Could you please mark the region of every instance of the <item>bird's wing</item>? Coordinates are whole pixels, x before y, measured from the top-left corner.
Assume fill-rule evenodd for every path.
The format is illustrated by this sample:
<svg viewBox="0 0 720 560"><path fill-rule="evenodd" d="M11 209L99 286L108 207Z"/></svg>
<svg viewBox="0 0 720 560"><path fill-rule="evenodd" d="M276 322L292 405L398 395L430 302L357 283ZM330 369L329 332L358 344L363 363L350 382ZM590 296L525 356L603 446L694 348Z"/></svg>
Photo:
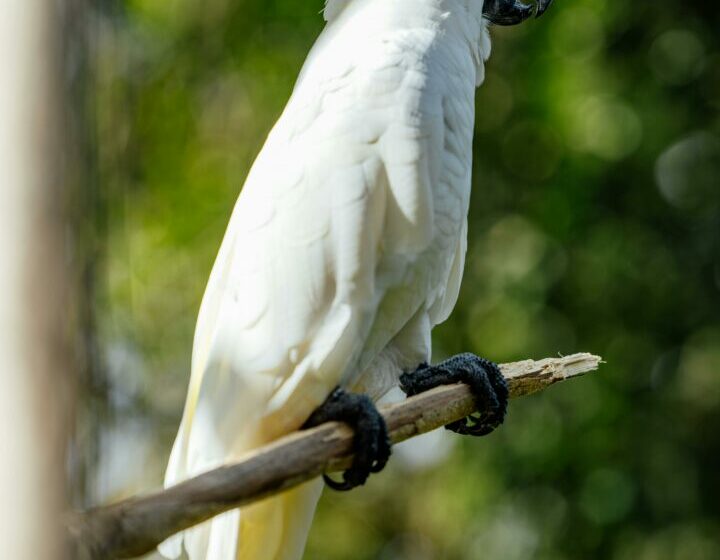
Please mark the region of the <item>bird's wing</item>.
<svg viewBox="0 0 720 560"><path fill-rule="evenodd" d="M328 45L322 38L310 56L287 107L252 168L233 214L204 296L194 339L192 377L183 422L169 464L166 484L208 469L246 450L299 427L337 384L352 379L360 371L361 359L370 360L416 316L434 282L427 272L438 263L420 258L434 239L434 189L442 163L439 158L444 143L442 101L426 87L426 75L407 62L408 49L381 41L362 50L361 59L345 56L359 50ZM357 37L340 33L344 41L357 41Z"/></svg>
<svg viewBox="0 0 720 560"><path fill-rule="evenodd" d="M286 139L271 138L255 165L234 212L201 309L194 348L193 385L189 406L194 412L191 447L201 450L203 455L220 460L296 427L327 397L362 338L361 332L369 311L364 307L372 292L373 235L379 235L379 228L371 228L381 214L374 191L363 171L362 162L344 162L333 169L317 169L312 159L318 158L333 163L333 154L303 153L303 138ZM259 422L279 409L283 416L260 427ZM209 449L214 441L218 449Z"/></svg>
<svg viewBox="0 0 720 560"><path fill-rule="evenodd" d="M393 229L396 245L412 243L415 237L398 226L401 213L414 211L415 200L401 192L391 197L381 160L356 129L327 134L319 116L306 130L288 132L283 127L272 135L254 167L236 207L203 301L194 344L193 375L186 413L193 429L188 442L191 455L195 448L201 456L188 458L191 471L203 470L237 452L298 427L325 398L361 350L380 299L375 273L386 228ZM398 214L393 226L386 225L386 216Z"/></svg>

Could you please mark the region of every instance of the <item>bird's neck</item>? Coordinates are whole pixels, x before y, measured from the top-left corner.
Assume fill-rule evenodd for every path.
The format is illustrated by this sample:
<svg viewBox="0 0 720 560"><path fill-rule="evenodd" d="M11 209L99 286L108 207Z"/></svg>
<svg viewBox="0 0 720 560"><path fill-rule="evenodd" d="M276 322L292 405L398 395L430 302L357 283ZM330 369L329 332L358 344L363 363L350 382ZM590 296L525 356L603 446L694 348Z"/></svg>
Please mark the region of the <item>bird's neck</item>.
<svg viewBox="0 0 720 560"><path fill-rule="evenodd" d="M337 27L333 30L340 35L347 33L350 28L361 28L364 35L370 35L382 29L398 31L404 29L410 30L427 29L441 30L449 36L466 44L470 50L477 66L478 86L484 75L484 62L490 54L490 42L486 20L482 17L483 0L326 0L325 16L331 27Z"/></svg>

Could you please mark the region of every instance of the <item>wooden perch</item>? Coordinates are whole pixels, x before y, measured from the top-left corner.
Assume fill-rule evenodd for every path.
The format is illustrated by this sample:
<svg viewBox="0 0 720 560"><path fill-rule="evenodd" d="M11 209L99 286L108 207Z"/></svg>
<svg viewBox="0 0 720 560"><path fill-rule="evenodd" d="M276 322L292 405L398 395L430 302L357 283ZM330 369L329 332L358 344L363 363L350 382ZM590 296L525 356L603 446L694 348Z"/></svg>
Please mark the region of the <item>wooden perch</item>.
<svg viewBox="0 0 720 560"><path fill-rule="evenodd" d="M279 493L316 477L322 473L342 470L351 460L353 431L342 423L330 422L309 430L293 433L250 453L236 463L217 468L170 488L146 496L132 498L111 506L69 515L66 523L73 558L91 560L113 558L132 558L151 551L166 538L221 513ZM475 411L474 399L466 385L459 384L439 387L395 404L379 408L388 426L393 444L397 443L463 418ZM512 398L537 392L553 384L597 369L601 361L599 357L585 353L536 361L530 360L500 365L500 369L508 381Z"/></svg>

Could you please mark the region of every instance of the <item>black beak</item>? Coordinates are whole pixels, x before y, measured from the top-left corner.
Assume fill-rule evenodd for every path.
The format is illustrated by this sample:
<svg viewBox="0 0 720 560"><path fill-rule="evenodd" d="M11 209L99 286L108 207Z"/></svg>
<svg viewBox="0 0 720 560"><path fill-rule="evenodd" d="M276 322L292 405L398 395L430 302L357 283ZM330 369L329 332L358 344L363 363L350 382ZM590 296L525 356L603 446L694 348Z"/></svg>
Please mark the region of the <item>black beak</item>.
<svg viewBox="0 0 720 560"><path fill-rule="evenodd" d="M487 20L496 25L509 26L521 23L530 17L535 13L535 17L539 17L545 12L552 2L552 0L538 0L535 7L521 2L521 0L485 0L483 8L483 14Z"/></svg>

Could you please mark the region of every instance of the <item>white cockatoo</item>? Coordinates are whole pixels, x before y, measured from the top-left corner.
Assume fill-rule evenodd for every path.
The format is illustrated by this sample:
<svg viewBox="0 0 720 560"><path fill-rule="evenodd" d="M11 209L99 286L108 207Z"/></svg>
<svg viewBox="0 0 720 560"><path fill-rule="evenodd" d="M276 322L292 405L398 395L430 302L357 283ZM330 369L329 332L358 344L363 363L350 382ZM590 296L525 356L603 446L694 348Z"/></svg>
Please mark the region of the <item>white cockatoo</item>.
<svg viewBox="0 0 720 560"><path fill-rule="evenodd" d="M489 23L511 25L546 10L550 0L539 0L535 8L510 0L452 0L327 0L324 11L327 23L304 64L290 100L253 165L234 210L203 299L195 333L190 384L182 422L167 467L166 486L234 460L247 451L303 426L330 396L365 393L373 401L398 384L401 374L418 370L419 385L404 376L403 387L409 394L425 389L431 372L455 381L468 379L454 370L486 369L490 373L474 384L496 416L485 418L484 434L502 420L507 393L489 363L461 356L436 368L425 366L431 355L430 329L447 318L457 300L464 264L470 188L475 89L484 79L484 62L490 54ZM165 542L159 550L173 559L185 551L191 560L300 560L323 482L317 479L268 500L224 514ZM372 452L352 474L348 487L363 483L369 472L381 468L389 453L384 423L376 417L370 436ZM457 432L474 432L470 425L455 425Z"/></svg>

